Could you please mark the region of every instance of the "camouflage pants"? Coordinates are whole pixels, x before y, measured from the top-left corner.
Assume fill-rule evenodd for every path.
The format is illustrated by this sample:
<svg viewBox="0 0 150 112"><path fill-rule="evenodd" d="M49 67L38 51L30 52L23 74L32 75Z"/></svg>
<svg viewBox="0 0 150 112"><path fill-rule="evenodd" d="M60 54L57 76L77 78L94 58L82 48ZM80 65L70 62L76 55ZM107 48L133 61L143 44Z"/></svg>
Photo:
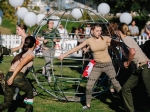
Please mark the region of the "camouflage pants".
<svg viewBox="0 0 150 112"><path fill-rule="evenodd" d="M0 84L3 90L4 93L5 90L5 84L4 75L0 70Z"/></svg>
<svg viewBox="0 0 150 112"><path fill-rule="evenodd" d="M115 77L116 77L116 73L114 68L112 62L99 63L97 62L93 68L90 74L86 87L86 104L90 104L91 102L92 93L92 89L95 83L101 75L103 71L105 74L106 72L106 74L109 78L111 82L114 87L114 88L118 93L121 89L121 86L119 82L117 81Z"/></svg>
<svg viewBox="0 0 150 112"><path fill-rule="evenodd" d="M5 88L4 97L4 101L1 105L0 103L0 111L1 111L9 107L10 106L13 99L13 97L15 90L16 87L25 92L27 96L25 97L28 99L33 99L33 89L32 87L26 78L25 79L24 73L21 73L21 72L17 74L14 80L12 85L7 85L6 81L10 78L13 73L14 72L8 72L6 76L5 83ZM27 104L26 107L26 112L32 112L33 110L33 106L29 104Z"/></svg>

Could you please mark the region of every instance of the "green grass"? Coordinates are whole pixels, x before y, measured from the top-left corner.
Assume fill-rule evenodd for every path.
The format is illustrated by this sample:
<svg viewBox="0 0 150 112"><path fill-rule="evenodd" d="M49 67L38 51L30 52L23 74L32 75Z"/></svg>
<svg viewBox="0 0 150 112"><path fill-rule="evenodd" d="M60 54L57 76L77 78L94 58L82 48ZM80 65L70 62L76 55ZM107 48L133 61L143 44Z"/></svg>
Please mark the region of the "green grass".
<svg viewBox="0 0 150 112"><path fill-rule="evenodd" d="M43 89L38 88L36 82L34 81L33 83L34 85L37 89L40 94L34 98L34 112L81 112L82 105L81 102L73 102L61 101L53 97L47 93L42 90ZM92 106L91 112L100 112L98 111L105 112L115 112L114 110L109 107L109 105L102 102L98 99L93 99L91 104ZM64 67L63 69L63 73L64 73L66 77L80 77L80 73L75 69L72 68L72 69L68 67ZM3 63L0 64L0 70L1 70L6 74L10 66L10 61L11 61L13 57L5 56L3 60ZM43 58L37 58L37 56L34 60L34 64L36 71L41 70L41 68L44 64L44 62L45 62ZM69 62L69 66L72 62L72 64L77 65L79 65L83 62L75 61L69 61L69 60L64 63L65 64L67 65ZM60 75L60 67L55 67L54 70L55 70L55 74ZM15 112L24 112L24 108L18 107L17 111ZM68 83L71 84L71 85L66 85L65 83L65 89L73 87L72 86L72 83ZM55 65L60 63L60 61L56 59L55 58L54 64L55 62ZM2 96L4 95L0 95L0 102L2 103L4 97ZM105 100L107 101L106 102L111 104L111 100L109 98ZM29 73L28 77L32 79L31 75ZM82 86L84 86L85 83L84 82ZM60 86L61 86L61 84L57 85ZM23 92L20 93L23 94ZM6 112L5 110L4 112Z"/></svg>
<svg viewBox="0 0 150 112"><path fill-rule="evenodd" d="M7 28L11 30L12 34L15 34L16 30L16 25L12 24L11 21L12 20L6 19L3 18L3 20L1 26Z"/></svg>
<svg viewBox="0 0 150 112"><path fill-rule="evenodd" d="M39 95L34 97L34 105L33 103L34 108L34 112L82 112L82 107L85 102L86 101L78 102L73 102L61 101L47 93L38 87L36 82L33 77L29 74L28 73L28 78L32 79L32 84L35 86L39 93ZM90 112L124 112L123 109L123 103L121 99L117 97L113 97L107 92L105 93L96 98L93 98L91 104L92 109L88 111ZM60 76L61 73L63 73L63 76L71 78L80 78L81 73L80 75L81 68L75 68L63 67L63 69L60 68L62 67L54 67L54 72L56 76ZM7 56L5 56L3 60L3 63L0 64L0 70L4 72L4 74L6 74L10 66L10 63L13 57ZM41 68L45 63L44 59L36 57L34 60L34 66L36 70L36 71L41 73ZM75 85L72 83L64 83L65 81L63 82L58 82L58 86L64 88L62 89L68 92L68 91L72 91L72 85ZM63 60L63 65L81 65L82 63L82 61L65 60L64 62ZM141 107L138 112L150 112L148 108L142 107ZM23 108L19 106L16 112L24 112L25 108ZM81 80L81 86L85 88L86 82L86 80ZM50 83L50 86L46 85L45 88L49 87L53 88L55 84L53 83L54 82ZM56 65L60 64L60 61L56 59L54 61L54 65ZM2 103L4 97L2 93L0 96L0 103ZM17 102L13 102L14 105ZM22 95L25 93L21 92ZM7 112L7 110L3 111L6 112ZM64 87L61 86L63 85Z"/></svg>

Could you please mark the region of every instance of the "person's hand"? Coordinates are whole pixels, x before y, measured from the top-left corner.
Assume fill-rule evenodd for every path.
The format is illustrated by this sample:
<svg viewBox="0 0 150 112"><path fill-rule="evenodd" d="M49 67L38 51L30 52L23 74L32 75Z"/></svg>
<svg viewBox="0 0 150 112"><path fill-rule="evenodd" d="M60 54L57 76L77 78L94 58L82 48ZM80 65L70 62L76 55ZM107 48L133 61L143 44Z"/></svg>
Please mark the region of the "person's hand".
<svg viewBox="0 0 150 112"><path fill-rule="evenodd" d="M11 77L7 80L7 84L9 85L12 85L14 79L15 78Z"/></svg>
<svg viewBox="0 0 150 112"><path fill-rule="evenodd" d="M83 54L87 54L85 53L89 50L87 48L83 48L83 50L82 48Z"/></svg>
<svg viewBox="0 0 150 112"><path fill-rule="evenodd" d="M78 33L78 29L76 29L75 33L77 36Z"/></svg>
<svg viewBox="0 0 150 112"><path fill-rule="evenodd" d="M128 62L124 62L124 67L127 69L129 67L129 63Z"/></svg>
<svg viewBox="0 0 150 112"><path fill-rule="evenodd" d="M46 43L48 42L45 38L43 42Z"/></svg>
<svg viewBox="0 0 150 112"><path fill-rule="evenodd" d="M50 49L46 47L42 48L45 50L49 50Z"/></svg>
<svg viewBox="0 0 150 112"><path fill-rule="evenodd" d="M64 59L64 55L62 53L58 58L59 60L63 60Z"/></svg>
<svg viewBox="0 0 150 112"><path fill-rule="evenodd" d="M123 33L119 30L116 30L116 35L120 37L122 34Z"/></svg>

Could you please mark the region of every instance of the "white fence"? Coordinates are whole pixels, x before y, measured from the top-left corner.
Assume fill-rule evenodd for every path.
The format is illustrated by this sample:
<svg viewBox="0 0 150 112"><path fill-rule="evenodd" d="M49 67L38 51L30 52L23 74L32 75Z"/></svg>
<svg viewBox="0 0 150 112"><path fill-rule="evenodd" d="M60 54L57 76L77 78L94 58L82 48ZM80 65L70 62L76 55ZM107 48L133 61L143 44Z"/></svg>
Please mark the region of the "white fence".
<svg viewBox="0 0 150 112"><path fill-rule="evenodd" d="M0 38L0 44L8 48L13 48L19 46L21 43L21 37L16 35L1 35ZM144 42L150 39L148 38L150 37L145 37L140 36L136 37L135 38L135 39L139 45L146 43ZM19 53L20 52L22 51L20 49L18 52L12 53L15 55ZM69 38L71 39L72 38L72 34ZM39 54L42 55L42 53ZM70 39L69 41L71 41Z"/></svg>
<svg viewBox="0 0 150 112"><path fill-rule="evenodd" d="M145 43L145 41L149 40L149 39L148 35L147 37L141 36L137 36L139 37L135 38L139 46L140 45L141 45Z"/></svg>
<svg viewBox="0 0 150 112"><path fill-rule="evenodd" d="M13 48L19 46L20 46L21 42L21 38L23 38L21 36L13 35L1 35L0 38L0 44L4 46L5 47L9 48ZM15 55L19 53L20 51L21 53L21 48L18 52L14 52L13 55Z"/></svg>

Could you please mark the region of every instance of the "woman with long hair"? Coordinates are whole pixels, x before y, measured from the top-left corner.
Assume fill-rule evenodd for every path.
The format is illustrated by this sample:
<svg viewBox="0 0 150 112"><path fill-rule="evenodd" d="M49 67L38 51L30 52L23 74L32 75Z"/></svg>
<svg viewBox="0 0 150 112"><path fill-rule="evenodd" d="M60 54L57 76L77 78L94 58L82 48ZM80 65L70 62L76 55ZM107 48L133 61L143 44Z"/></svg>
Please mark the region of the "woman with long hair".
<svg viewBox="0 0 150 112"><path fill-rule="evenodd" d="M92 94L92 90L95 83L98 79L102 73L103 72L107 74L110 79L113 85L117 92L119 92L121 89L121 87L119 83L116 79L116 73L112 63L112 61L108 52L108 48L112 42L112 39L110 37L106 36L101 36L102 28L99 24L96 24L91 27L91 32L93 36L93 37L90 38L86 40L82 43L77 46L64 54L60 55L59 58L61 60L62 60L67 56L77 51L87 45L88 46L90 47L93 53L94 59L96 62L96 63L91 72L89 76L89 78L86 87L86 104L87 105L83 106L83 110L91 109L90 108L90 106Z"/></svg>
<svg viewBox="0 0 150 112"><path fill-rule="evenodd" d="M20 46L18 46L14 48L11 49L11 53L15 52L23 47L24 41L27 36L27 31L28 29L26 25L24 24L19 24L17 25L16 34L19 36L21 36L21 42Z"/></svg>
<svg viewBox="0 0 150 112"><path fill-rule="evenodd" d="M33 101L33 89L31 85L28 81L25 76L25 71L33 65L33 61L34 55L33 51L36 45L36 40L33 36L30 36L26 37L22 48L22 52L15 56L11 63L11 66L6 76L5 80L5 84L4 101L5 102L0 105L0 111L2 111L10 106L13 99L13 95L16 87L25 92L26 93L26 97L24 101L26 104L26 112L33 112L33 105L32 107Z"/></svg>
<svg viewBox="0 0 150 112"><path fill-rule="evenodd" d="M135 40L130 36L130 32L127 24L125 23L120 23L118 27L117 35L118 33L118 35L121 39L128 49L129 53L127 56L127 60L124 62L124 66L127 70L130 64L131 65L135 65L133 69L133 72L125 83L122 88L122 95L124 100L126 112L135 112L134 103L133 104L132 89L136 86L137 86L140 76L142 76L144 84L145 84L146 90L147 91L149 98L150 96L150 70L149 66L150 64L150 60L141 49Z"/></svg>

